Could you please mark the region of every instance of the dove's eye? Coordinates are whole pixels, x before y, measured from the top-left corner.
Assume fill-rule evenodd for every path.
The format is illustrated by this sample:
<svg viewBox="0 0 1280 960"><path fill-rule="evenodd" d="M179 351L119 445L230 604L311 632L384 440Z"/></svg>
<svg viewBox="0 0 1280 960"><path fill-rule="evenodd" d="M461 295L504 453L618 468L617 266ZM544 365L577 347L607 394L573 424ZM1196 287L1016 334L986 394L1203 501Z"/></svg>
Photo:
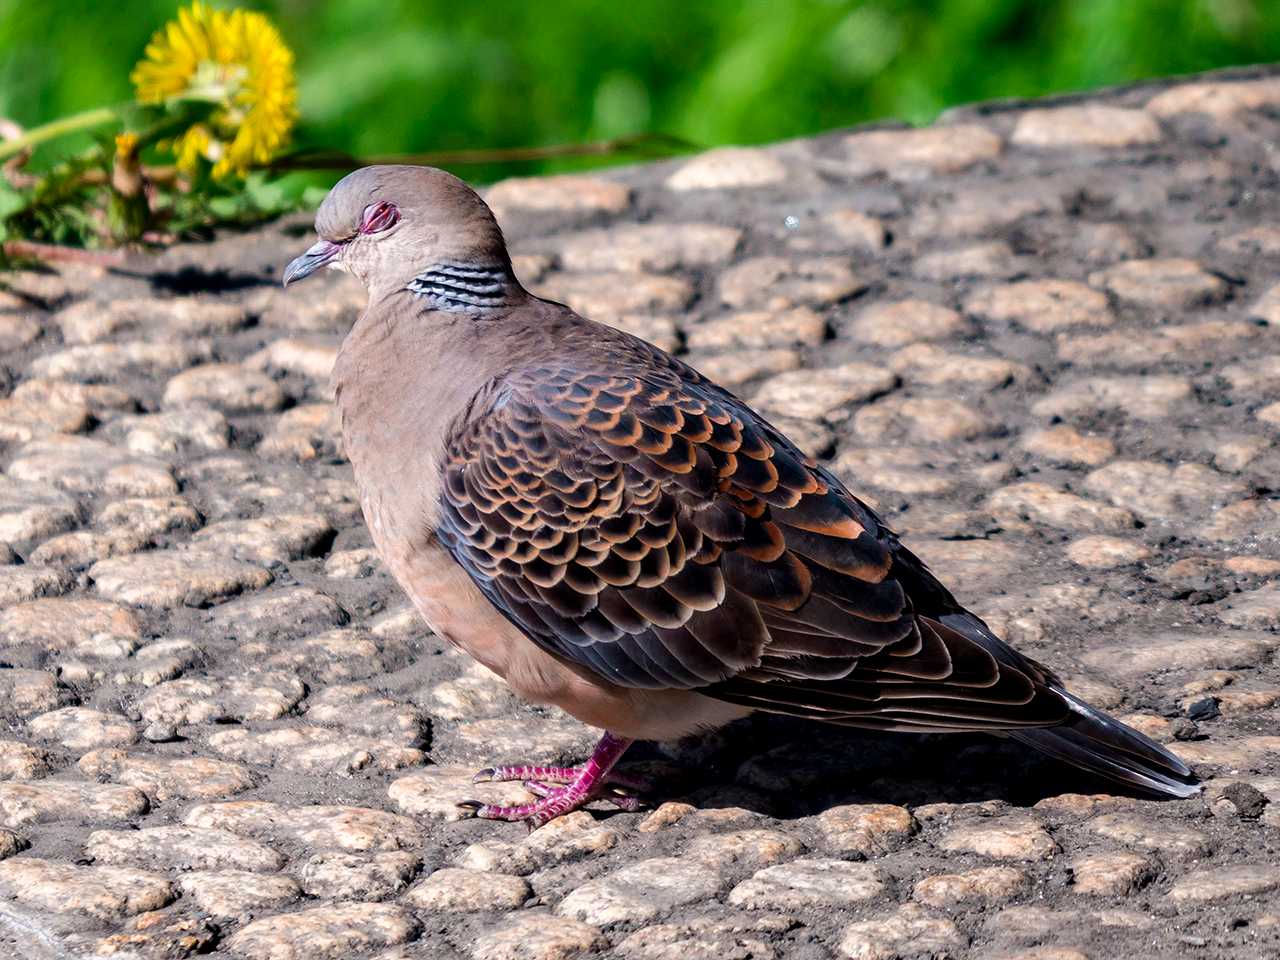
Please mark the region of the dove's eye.
<svg viewBox="0 0 1280 960"><path fill-rule="evenodd" d="M371 234L380 232L390 228L401 218L398 209L394 204L384 201L379 201L368 206L364 211L359 231L363 234Z"/></svg>

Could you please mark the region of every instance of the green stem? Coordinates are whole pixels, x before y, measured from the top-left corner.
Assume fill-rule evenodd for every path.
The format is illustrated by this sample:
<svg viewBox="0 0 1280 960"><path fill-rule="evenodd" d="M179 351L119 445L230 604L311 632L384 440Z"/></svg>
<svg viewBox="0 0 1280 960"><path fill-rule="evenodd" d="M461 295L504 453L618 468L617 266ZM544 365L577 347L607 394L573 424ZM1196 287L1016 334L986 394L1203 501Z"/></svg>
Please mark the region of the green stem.
<svg viewBox="0 0 1280 960"><path fill-rule="evenodd" d="M117 114L112 108L103 107L87 111L47 123L26 132L21 136L10 140L0 142L0 162L27 149L32 148L46 141L65 135L120 120Z"/></svg>

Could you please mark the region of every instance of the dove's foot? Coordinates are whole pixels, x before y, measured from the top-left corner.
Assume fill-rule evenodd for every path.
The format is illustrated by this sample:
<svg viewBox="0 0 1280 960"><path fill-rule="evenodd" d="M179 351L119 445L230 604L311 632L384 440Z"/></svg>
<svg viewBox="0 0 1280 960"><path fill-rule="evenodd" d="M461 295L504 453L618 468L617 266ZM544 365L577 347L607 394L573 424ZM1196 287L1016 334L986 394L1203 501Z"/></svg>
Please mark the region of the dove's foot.
<svg viewBox="0 0 1280 960"><path fill-rule="evenodd" d="M523 765L484 769L475 776L475 782L520 780L529 791L540 798L536 801L523 805L501 806L466 800L457 805L476 818L526 822L532 830L595 800L604 800L624 810L637 810L640 804L638 798L625 791L642 789L643 785L635 778L612 776L612 769L633 741L606 732L585 764L574 767L558 767Z"/></svg>

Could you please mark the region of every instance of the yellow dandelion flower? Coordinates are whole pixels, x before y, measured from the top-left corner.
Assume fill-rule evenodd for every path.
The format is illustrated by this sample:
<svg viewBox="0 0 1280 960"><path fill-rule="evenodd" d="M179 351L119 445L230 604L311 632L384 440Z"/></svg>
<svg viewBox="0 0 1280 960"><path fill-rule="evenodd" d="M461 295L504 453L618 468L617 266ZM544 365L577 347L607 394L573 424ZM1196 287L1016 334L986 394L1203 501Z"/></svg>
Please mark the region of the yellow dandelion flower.
<svg viewBox="0 0 1280 960"><path fill-rule="evenodd" d="M178 12L177 18L155 33L131 76L141 103L160 103L175 99L204 100L218 105L204 123L194 125L171 143L180 168L192 172L202 158L212 163L215 179L234 173L242 176L252 165L267 163L286 142L297 115L293 57L272 22L262 14L243 10L217 11L197 2Z"/></svg>

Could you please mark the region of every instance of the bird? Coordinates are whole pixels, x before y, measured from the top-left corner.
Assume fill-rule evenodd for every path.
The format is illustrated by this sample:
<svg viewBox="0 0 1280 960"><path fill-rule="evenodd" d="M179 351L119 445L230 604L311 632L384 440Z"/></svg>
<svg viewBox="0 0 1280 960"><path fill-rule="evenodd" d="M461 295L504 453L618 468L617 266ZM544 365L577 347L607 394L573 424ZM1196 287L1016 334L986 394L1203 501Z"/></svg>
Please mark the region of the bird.
<svg viewBox="0 0 1280 960"><path fill-rule="evenodd" d="M613 768L634 741L670 741L719 728L758 711L884 732L983 732L1006 736L1133 791L1156 797L1188 798L1201 789L1191 770L1167 749L1069 692L1053 669L1017 652L963 605L867 504L747 403L661 348L525 290L515 275L501 229L489 207L465 182L440 169L383 164L354 170L334 186L315 214L317 242L285 267L286 287L326 267L350 273L366 286L369 301L340 346L332 376L344 444L374 546L433 632L502 677L519 697L559 708L603 734L588 760L577 766L512 765L481 770L475 781L522 781L534 799L515 805L461 802L462 815L539 826L597 799L635 809L631 780Z"/></svg>

